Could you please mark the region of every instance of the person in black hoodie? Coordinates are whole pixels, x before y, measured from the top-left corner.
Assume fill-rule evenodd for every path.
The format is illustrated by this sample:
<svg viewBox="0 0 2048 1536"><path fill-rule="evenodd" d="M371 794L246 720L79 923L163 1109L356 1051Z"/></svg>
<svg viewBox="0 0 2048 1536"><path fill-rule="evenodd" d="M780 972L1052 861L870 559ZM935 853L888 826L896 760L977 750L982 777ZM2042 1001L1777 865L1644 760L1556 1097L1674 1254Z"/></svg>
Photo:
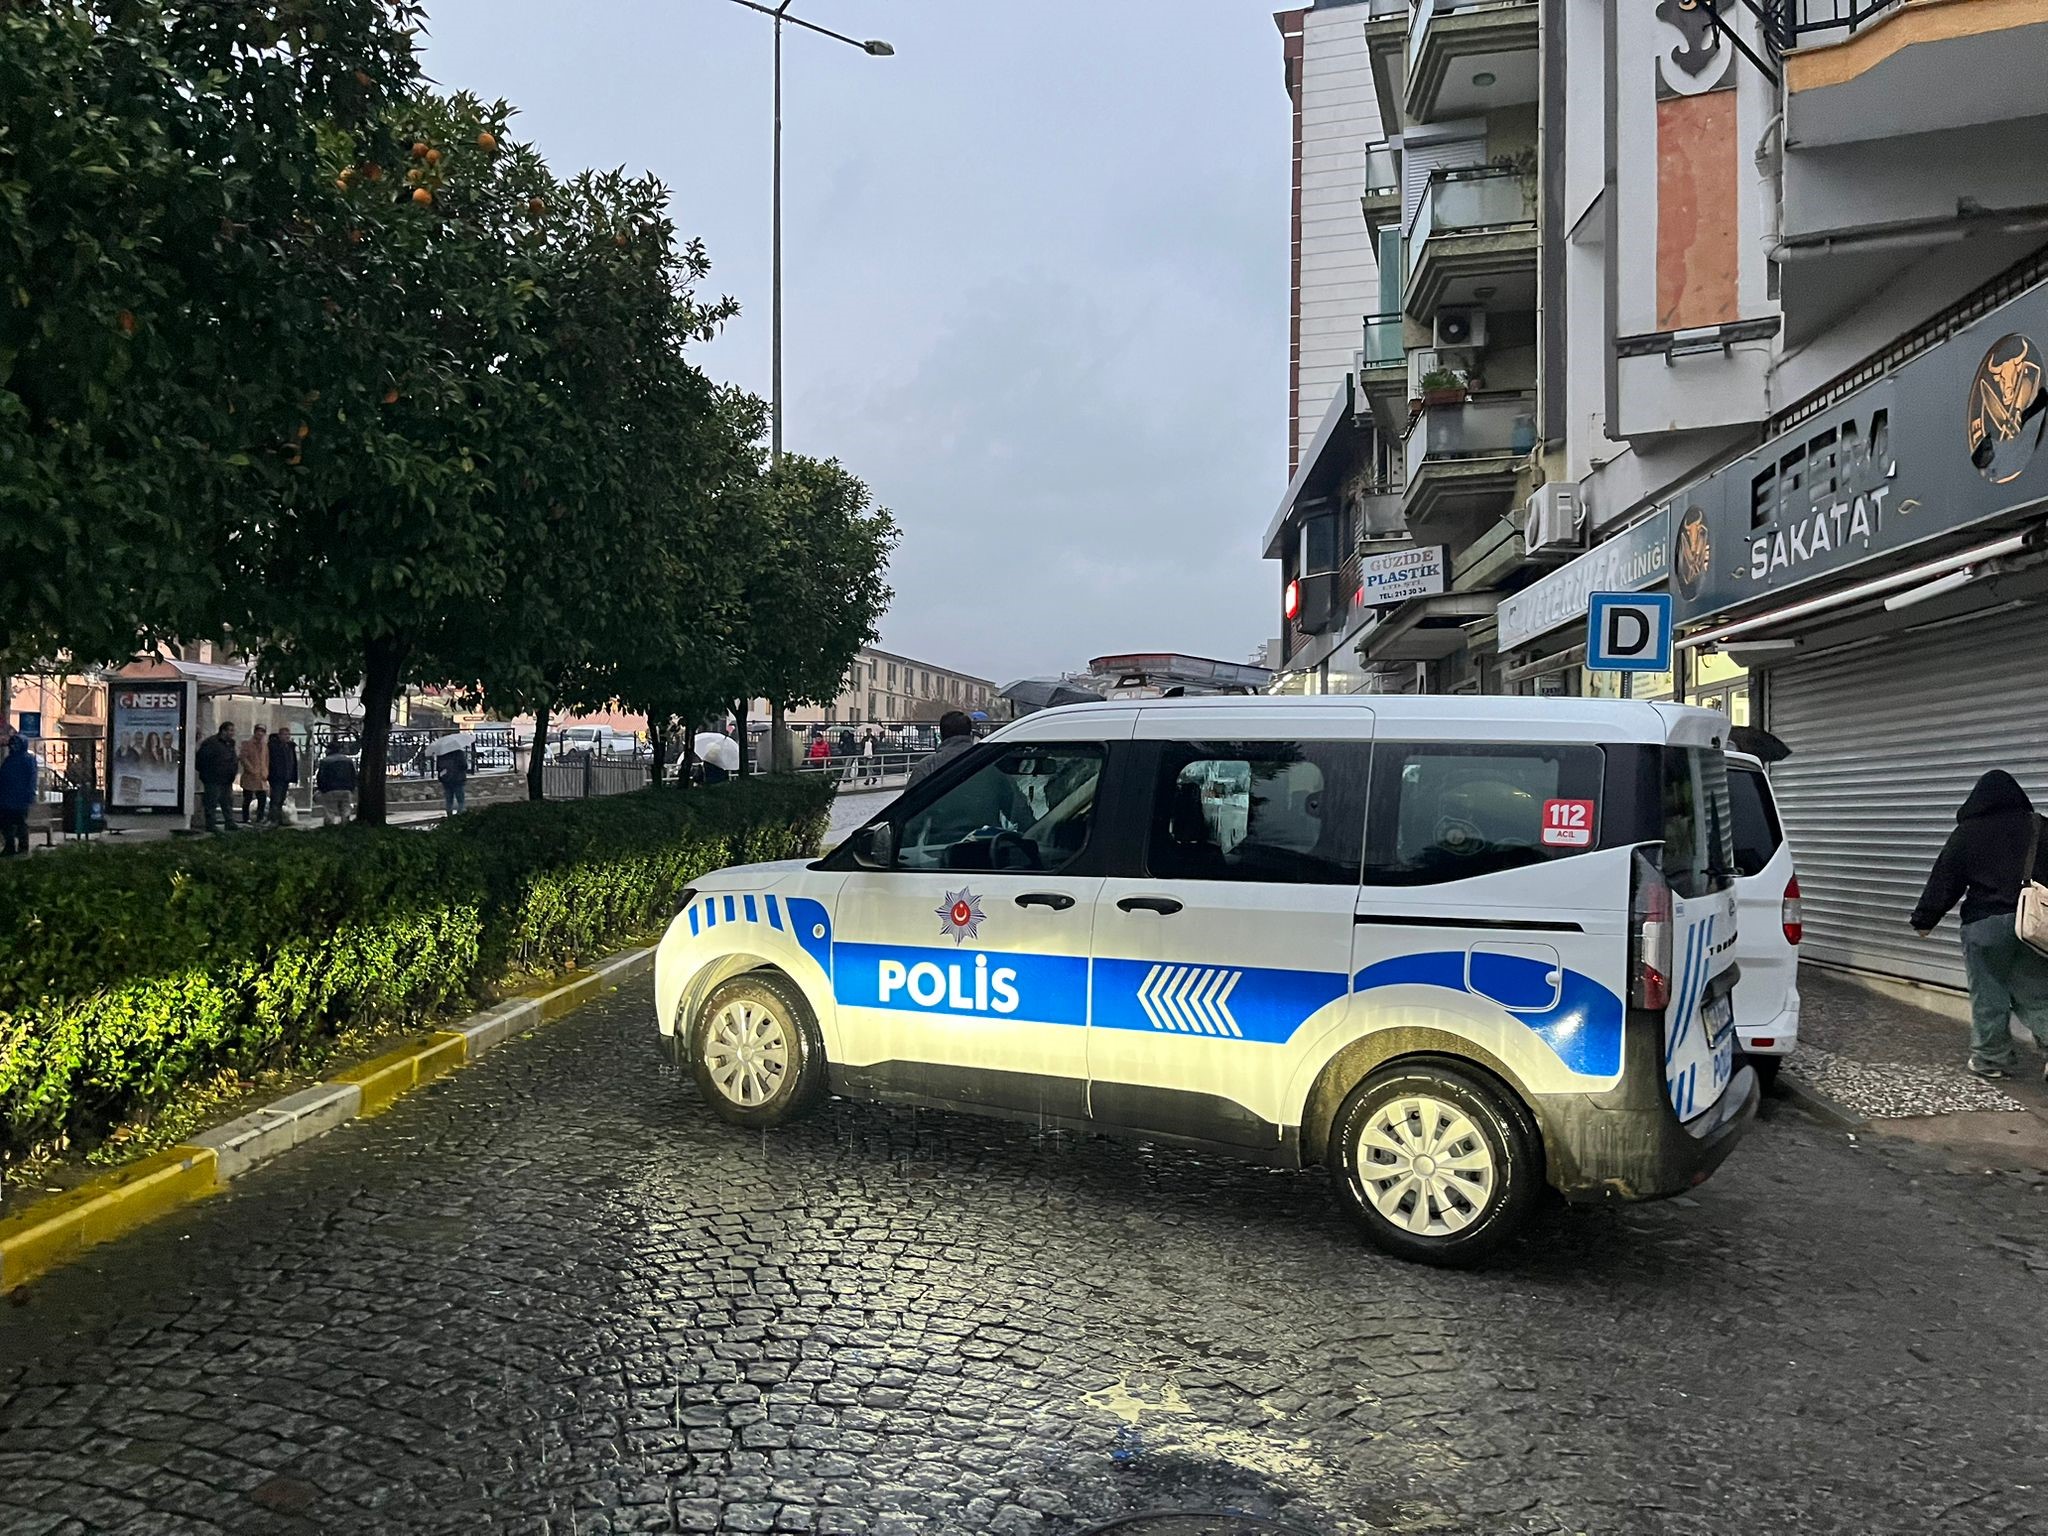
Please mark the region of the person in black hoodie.
<svg viewBox="0 0 2048 1536"><path fill-rule="evenodd" d="M2048 1053L2048 960L2017 938L2015 919L2022 882L2035 874L2025 867L2031 853L2038 869L2040 821L2029 798L2010 773L1995 769L1982 776L1957 814L1957 826L1938 857L1925 890L1909 921L1924 939L1960 899L1963 947L1972 1006L1971 1072L1986 1079L2006 1078L2019 1068L2009 1023L2015 1013Z"/></svg>

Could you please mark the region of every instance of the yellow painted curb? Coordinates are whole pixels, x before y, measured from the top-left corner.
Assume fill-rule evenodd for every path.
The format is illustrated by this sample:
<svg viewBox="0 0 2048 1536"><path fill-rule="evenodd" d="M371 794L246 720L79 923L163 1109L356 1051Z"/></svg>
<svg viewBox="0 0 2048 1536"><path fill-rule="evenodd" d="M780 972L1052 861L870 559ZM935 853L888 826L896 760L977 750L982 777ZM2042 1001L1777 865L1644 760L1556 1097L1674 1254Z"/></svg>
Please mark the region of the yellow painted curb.
<svg viewBox="0 0 2048 1536"><path fill-rule="evenodd" d="M360 1115L365 1117L380 1113L408 1091L463 1064L466 1058L466 1039L460 1034L443 1032L427 1037L423 1044L404 1047L335 1075L330 1081L355 1084L361 1091Z"/></svg>
<svg viewBox="0 0 2048 1536"><path fill-rule="evenodd" d="M84 1249L123 1234L216 1189L216 1155L211 1148L180 1146L107 1173L54 1198L0 1220L0 1289L12 1289L77 1256Z"/></svg>
<svg viewBox="0 0 2048 1536"><path fill-rule="evenodd" d="M89 1247L125 1233L216 1190L225 1182L215 1147L187 1145L160 1152L0 1218L0 1293L23 1284L70 1260ZM359 1102L353 1113L323 1115L312 1136L342 1121L380 1113L410 1090L466 1064L474 1033L478 1055L503 1040L502 1024L491 1026L492 1009L472 1016L469 1029L438 1031L418 1037L415 1042L343 1072L315 1087L345 1084L357 1087ZM598 971L582 974L532 999L542 1020L554 1020L651 968L654 951L648 946L614 958ZM313 1092L310 1088L220 1129L230 1130L267 1114L277 1120L302 1111L286 1109ZM278 1138L276 1147L231 1164L230 1178L300 1142L295 1138Z"/></svg>

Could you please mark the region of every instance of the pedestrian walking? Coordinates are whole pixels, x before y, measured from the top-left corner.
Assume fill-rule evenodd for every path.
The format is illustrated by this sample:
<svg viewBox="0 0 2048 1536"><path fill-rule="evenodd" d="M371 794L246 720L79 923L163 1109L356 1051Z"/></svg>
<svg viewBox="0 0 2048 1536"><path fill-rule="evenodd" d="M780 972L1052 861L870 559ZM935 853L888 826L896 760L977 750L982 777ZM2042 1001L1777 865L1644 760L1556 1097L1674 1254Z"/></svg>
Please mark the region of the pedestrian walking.
<svg viewBox="0 0 2048 1536"><path fill-rule="evenodd" d="M315 791L322 812L323 826L345 825L351 818L358 784L357 769L354 760L343 751L337 741L330 741L316 768Z"/></svg>
<svg viewBox="0 0 2048 1536"><path fill-rule="evenodd" d="M811 731L806 755L809 762L822 771L830 759L830 747L821 728L813 727Z"/></svg>
<svg viewBox="0 0 2048 1536"><path fill-rule="evenodd" d="M196 753L195 766L201 786L206 826L211 832L226 832L233 829L233 795L239 769L234 723L225 720L215 733L203 742Z"/></svg>
<svg viewBox="0 0 2048 1536"><path fill-rule="evenodd" d="M1957 824L1936 861L1925 890L1909 921L1924 939L1960 899L1962 942L1972 1008L1970 1071L1981 1078L2004 1079L2019 1069L2010 1026L2014 1013L2048 1053L2048 959L2018 938L2016 916L2022 883L2038 877L2043 823L2021 785L2005 770L1991 770L1981 777L1957 813Z"/></svg>
<svg viewBox="0 0 2048 1536"><path fill-rule="evenodd" d="M269 803L269 819L273 825L284 825L288 812L289 791L301 778L301 763L298 749L289 726L280 726L270 736L267 748L267 774Z"/></svg>
<svg viewBox="0 0 2048 1536"><path fill-rule="evenodd" d="M250 822L252 802L257 822L264 820L267 813L268 753L266 728L260 724L253 726L251 736L241 744L238 755L241 802L240 820L245 825Z"/></svg>
<svg viewBox="0 0 2048 1536"><path fill-rule="evenodd" d="M974 724L970 716L962 711L954 710L945 712L939 722L939 745L912 769L905 787L914 786L974 745Z"/></svg>
<svg viewBox="0 0 2048 1536"><path fill-rule="evenodd" d="M27 737L17 732L10 734L0 758L0 858L29 852L28 812L35 802L37 781L37 763L29 748Z"/></svg>
<svg viewBox="0 0 2048 1536"><path fill-rule="evenodd" d="M861 781L864 785L873 785L879 782L879 757L875 730L870 726L861 735L859 746Z"/></svg>
<svg viewBox="0 0 2048 1536"><path fill-rule="evenodd" d="M466 780L468 776L468 760L465 751L453 750L441 755L437 763L437 775L444 792L444 813L451 817L466 811Z"/></svg>

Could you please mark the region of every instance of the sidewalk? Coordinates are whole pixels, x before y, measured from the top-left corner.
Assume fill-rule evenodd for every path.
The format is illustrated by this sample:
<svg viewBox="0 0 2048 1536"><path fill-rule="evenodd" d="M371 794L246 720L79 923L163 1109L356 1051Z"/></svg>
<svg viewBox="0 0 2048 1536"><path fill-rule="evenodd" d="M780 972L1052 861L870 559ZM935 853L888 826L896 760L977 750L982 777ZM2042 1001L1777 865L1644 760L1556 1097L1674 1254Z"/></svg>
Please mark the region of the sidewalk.
<svg viewBox="0 0 2048 1536"><path fill-rule="evenodd" d="M1809 965L1800 969L1801 1006L1800 1045L1786 1068L1847 1109L1870 1119L1871 1129L1945 1149L1979 1170L1987 1166L2048 1170L2048 1088L2042 1081L2042 1056L2029 1039L2018 1041L2019 1073L1997 1084L1977 1079L1967 1071L1969 1024L1935 1009L1956 1003L1931 995L1926 1006L1860 985L1833 972Z"/></svg>

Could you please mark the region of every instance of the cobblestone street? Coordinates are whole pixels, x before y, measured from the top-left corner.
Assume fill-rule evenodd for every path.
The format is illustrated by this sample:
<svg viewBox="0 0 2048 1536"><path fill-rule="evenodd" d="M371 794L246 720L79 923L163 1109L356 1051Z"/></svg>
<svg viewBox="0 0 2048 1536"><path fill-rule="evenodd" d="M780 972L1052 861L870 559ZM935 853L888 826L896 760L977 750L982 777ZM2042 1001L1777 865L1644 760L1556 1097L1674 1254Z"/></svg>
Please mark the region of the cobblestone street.
<svg viewBox="0 0 2048 1536"><path fill-rule="evenodd" d="M1405 1267L1365 1249L1328 1199L1324 1180L1009 1125L835 1103L803 1125L763 1137L724 1128L657 1058L645 981L44 1281L0 1311L0 1531L747 1531L1064 1533L1141 1508L1228 1504L1327 1532L2048 1532L2048 1401L2038 1371L2048 1198L2037 1181L1948 1173L1919 1149L1822 1131L1780 1106L1698 1196L1651 1207L1556 1213L1492 1269L1462 1275Z"/></svg>

